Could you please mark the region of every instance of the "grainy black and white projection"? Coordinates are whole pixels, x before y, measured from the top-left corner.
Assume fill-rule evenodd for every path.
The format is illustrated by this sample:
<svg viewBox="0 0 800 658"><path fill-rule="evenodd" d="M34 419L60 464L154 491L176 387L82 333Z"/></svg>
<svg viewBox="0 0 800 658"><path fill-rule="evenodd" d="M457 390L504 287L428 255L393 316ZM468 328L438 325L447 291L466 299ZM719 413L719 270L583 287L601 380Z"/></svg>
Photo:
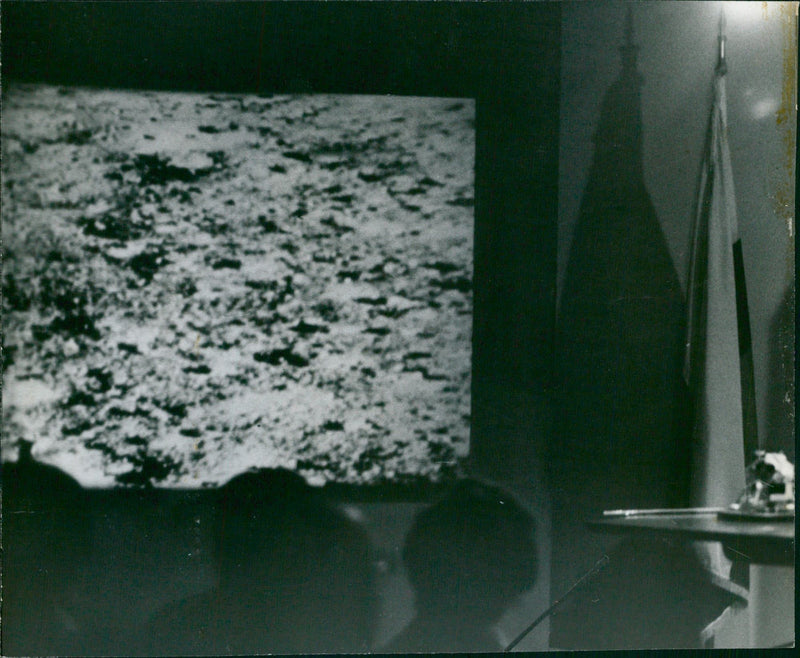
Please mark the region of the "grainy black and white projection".
<svg viewBox="0 0 800 658"><path fill-rule="evenodd" d="M288 467L313 482L369 483L415 477L436 479L453 468L469 449L474 175L474 102L460 99L324 95L220 95L110 90L15 84L4 90L3 160L4 318L4 459L14 459L20 439L33 441L36 458L61 467L87 486L146 485L191 487L218 484L253 466Z"/></svg>

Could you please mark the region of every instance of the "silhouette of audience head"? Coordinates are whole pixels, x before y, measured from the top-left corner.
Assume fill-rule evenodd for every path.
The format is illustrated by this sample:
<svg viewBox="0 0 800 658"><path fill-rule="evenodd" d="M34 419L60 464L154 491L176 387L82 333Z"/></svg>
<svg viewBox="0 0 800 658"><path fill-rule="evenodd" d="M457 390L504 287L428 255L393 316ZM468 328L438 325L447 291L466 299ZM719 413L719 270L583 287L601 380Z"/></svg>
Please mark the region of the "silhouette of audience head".
<svg viewBox="0 0 800 658"><path fill-rule="evenodd" d="M291 528L307 530L314 522L314 516L328 511L320 508L313 492L302 477L285 469L255 469L234 477L219 489L218 505L219 519L214 539L219 569L220 587L236 587L242 579L251 583L252 590L259 587L253 580L259 569L263 569L265 577L275 570L274 559L260 561L260 557L276 558L288 547L286 540Z"/></svg>
<svg viewBox="0 0 800 658"><path fill-rule="evenodd" d="M228 607L232 646L246 652L263 651L286 653L364 651L369 648L375 616L375 597L370 546L362 529L329 504L297 474L284 470L258 469L236 476L219 490L219 520L216 538L219 567L219 594Z"/></svg>
<svg viewBox="0 0 800 658"><path fill-rule="evenodd" d="M3 511L3 613L2 636L4 653L34 655L74 653L79 638L71 604L71 595L90 553L92 537L84 489L71 477L55 467L38 462L32 455L32 442L20 441L18 461L4 463L2 477Z"/></svg>
<svg viewBox="0 0 800 658"><path fill-rule="evenodd" d="M403 556L409 580L415 592L417 616L395 650L495 650L499 648L491 638L490 628L518 597L533 586L537 573L536 550L533 518L511 496L496 487L469 480L458 482L446 497L417 516L406 539Z"/></svg>

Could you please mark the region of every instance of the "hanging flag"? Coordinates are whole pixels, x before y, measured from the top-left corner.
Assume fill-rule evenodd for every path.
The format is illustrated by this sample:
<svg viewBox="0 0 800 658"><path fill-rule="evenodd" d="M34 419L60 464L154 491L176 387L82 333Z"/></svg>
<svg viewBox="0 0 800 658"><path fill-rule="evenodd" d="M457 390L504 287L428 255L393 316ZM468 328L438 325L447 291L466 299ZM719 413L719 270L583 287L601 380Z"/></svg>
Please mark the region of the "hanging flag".
<svg viewBox="0 0 800 658"><path fill-rule="evenodd" d="M704 507L724 507L736 501L745 486L745 465L753 456L757 443L752 353L742 250L738 229L734 187L727 133L725 38L723 17L720 24L720 54L714 81L714 94L696 212L688 295L688 330L684 368L684 376L690 388L694 405L692 504ZM729 580L731 563L725 559L721 547L708 544L699 552L711 574Z"/></svg>

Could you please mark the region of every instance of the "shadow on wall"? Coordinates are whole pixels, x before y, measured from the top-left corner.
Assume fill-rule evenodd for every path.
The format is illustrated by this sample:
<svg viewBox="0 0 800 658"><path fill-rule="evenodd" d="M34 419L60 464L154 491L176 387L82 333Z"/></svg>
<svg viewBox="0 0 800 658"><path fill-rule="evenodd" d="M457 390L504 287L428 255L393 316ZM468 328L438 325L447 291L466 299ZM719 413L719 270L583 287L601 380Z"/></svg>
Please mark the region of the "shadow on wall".
<svg viewBox="0 0 800 658"><path fill-rule="evenodd" d="M553 514L551 592L563 592L595 563L616 540L591 534L583 523L605 509L686 506L685 493L688 489L687 410L681 376L681 344L684 338L685 306L679 280L644 179L642 157L641 75L637 68L637 53L632 16L629 12L621 53L621 71L605 94L594 138L594 154L569 254L557 326L556 368L558 377L556 437L549 445L548 461ZM573 648L584 639L574 627L562 627L563 615L551 620L551 647Z"/></svg>

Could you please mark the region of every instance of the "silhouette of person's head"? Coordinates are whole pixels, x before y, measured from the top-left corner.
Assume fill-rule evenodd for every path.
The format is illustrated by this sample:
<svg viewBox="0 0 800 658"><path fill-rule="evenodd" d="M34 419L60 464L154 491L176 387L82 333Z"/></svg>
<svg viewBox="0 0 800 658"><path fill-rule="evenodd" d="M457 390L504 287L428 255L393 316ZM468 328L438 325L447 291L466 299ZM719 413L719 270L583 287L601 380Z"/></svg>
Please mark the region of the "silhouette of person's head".
<svg viewBox="0 0 800 658"><path fill-rule="evenodd" d="M453 621L463 626L476 624L486 628L498 620L514 600L534 585L537 568L533 518L511 496L496 487L469 480L458 483L446 497L417 516L407 537L403 553L409 579L416 595L417 616Z"/></svg>
<svg viewBox="0 0 800 658"><path fill-rule="evenodd" d="M366 536L360 528L329 504L297 474L284 470L259 469L236 476L219 490L220 517L216 539L219 565L219 592L231 618L232 645L246 651L262 651L290 653L356 651L368 649L373 628L375 599L370 548Z"/></svg>
<svg viewBox="0 0 800 658"><path fill-rule="evenodd" d="M85 491L76 480L57 468L39 462L32 456L32 443L21 441L18 461L3 463L2 482L3 506L3 648L11 654L38 655L73 652L75 642L71 605L71 595L90 553L92 538Z"/></svg>
<svg viewBox="0 0 800 658"><path fill-rule="evenodd" d="M252 581L261 569L265 577L275 570L274 559L263 560L259 558L276 558L286 547L286 540L291 528L308 530L309 523L313 523L313 516L319 512L315 506L314 493L301 476L284 469L255 469L236 476L219 489L219 509L220 517L215 538L221 588L237 587L241 579L251 582L251 589L257 589L258 583Z"/></svg>

